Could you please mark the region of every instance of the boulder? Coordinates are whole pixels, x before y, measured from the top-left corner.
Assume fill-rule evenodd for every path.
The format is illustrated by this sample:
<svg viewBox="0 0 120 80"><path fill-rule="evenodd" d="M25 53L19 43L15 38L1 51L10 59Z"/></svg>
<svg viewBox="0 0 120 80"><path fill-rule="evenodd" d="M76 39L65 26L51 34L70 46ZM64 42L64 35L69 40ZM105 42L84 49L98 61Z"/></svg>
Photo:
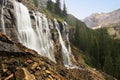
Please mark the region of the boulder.
<svg viewBox="0 0 120 80"><path fill-rule="evenodd" d="M11 74L9 76L4 79L5 80L9 80L15 75Z"/></svg>
<svg viewBox="0 0 120 80"><path fill-rule="evenodd" d="M35 63L31 66L31 70L34 70L38 65L38 63L37 62L33 62Z"/></svg>
<svg viewBox="0 0 120 80"><path fill-rule="evenodd" d="M34 75L32 75L29 71L24 68L21 68L19 69L15 72L16 80L36 80Z"/></svg>

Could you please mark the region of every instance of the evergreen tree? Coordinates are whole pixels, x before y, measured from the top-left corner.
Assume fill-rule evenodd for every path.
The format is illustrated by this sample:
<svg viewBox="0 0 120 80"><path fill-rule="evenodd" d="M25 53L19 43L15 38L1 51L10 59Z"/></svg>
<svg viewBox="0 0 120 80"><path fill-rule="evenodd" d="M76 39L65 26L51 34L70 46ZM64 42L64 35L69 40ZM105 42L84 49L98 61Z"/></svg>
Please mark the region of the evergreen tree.
<svg viewBox="0 0 120 80"><path fill-rule="evenodd" d="M108 73L112 75L113 73L113 64L111 54L109 54L106 56L105 57L104 70Z"/></svg>
<svg viewBox="0 0 120 80"><path fill-rule="evenodd" d="M52 12L53 12L54 8L54 3L50 0L48 0L47 3L47 9Z"/></svg>
<svg viewBox="0 0 120 80"><path fill-rule="evenodd" d="M65 2L64 1L63 8L62 15L63 17L67 17L67 11Z"/></svg>
<svg viewBox="0 0 120 80"><path fill-rule="evenodd" d="M39 4L38 0L33 0L35 6L38 7Z"/></svg>
<svg viewBox="0 0 120 80"><path fill-rule="evenodd" d="M76 25L75 36L74 43L77 47L81 47L79 46L80 42L79 44L80 37L79 39L80 34L79 36L80 32L79 29L80 29L79 25L79 21L77 20L76 19L76 23L75 27Z"/></svg>
<svg viewBox="0 0 120 80"><path fill-rule="evenodd" d="M115 72L114 76L118 78L119 80L120 78L120 54L117 58L116 56L115 68Z"/></svg>
<svg viewBox="0 0 120 80"><path fill-rule="evenodd" d="M75 21L76 23L75 34L74 38L75 37L74 41L73 41L76 46L80 49L85 52L87 57L85 57L85 61L86 63L99 69L101 69L107 73L119 79L120 79L120 41L119 39L115 39L111 38L111 37L108 33L106 28L96 29L98 30L92 30L88 28L83 24L77 20ZM71 21L70 23L72 23Z"/></svg>
<svg viewBox="0 0 120 80"><path fill-rule="evenodd" d="M60 16L61 16L61 5L60 0L56 0L54 11L55 13L56 14Z"/></svg>

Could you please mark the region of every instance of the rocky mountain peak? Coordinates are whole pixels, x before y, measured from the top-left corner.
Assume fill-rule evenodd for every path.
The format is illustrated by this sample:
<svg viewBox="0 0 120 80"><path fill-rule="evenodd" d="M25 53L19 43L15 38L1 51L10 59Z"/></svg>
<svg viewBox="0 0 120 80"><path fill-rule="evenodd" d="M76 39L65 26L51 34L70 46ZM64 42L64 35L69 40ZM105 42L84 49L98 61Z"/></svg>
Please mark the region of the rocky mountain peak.
<svg viewBox="0 0 120 80"><path fill-rule="evenodd" d="M107 13L97 13L93 14L88 17L87 17L82 21L85 22L88 27L92 28L93 27L102 26L103 27L112 25L117 24L119 24L120 22L120 16L119 12L120 14L120 9L118 9L111 12Z"/></svg>

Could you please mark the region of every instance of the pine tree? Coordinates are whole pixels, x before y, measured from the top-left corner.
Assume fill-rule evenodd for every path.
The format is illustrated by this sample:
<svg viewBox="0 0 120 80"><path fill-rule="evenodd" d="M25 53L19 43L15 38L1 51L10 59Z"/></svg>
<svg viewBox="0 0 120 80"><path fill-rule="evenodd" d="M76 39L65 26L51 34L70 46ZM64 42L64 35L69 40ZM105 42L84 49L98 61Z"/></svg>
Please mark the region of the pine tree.
<svg viewBox="0 0 120 80"><path fill-rule="evenodd" d="M38 7L39 5L39 4L38 0L33 0L35 6Z"/></svg>
<svg viewBox="0 0 120 80"><path fill-rule="evenodd" d="M48 0L47 3L47 9L52 12L53 12L54 8L54 3L50 0Z"/></svg>
<svg viewBox="0 0 120 80"><path fill-rule="evenodd" d="M55 13L56 14L60 16L61 16L61 5L60 0L56 0L54 11Z"/></svg>
<svg viewBox="0 0 120 80"><path fill-rule="evenodd" d="M107 54L109 55L105 56L104 69L106 72L112 75L113 71L113 64L111 54Z"/></svg>
<svg viewBox="0 0 120 80"><path fill-rule="evenodd" d="M67 17L67 11L65 2L64 1L63 8L62 15L63 17Z"/></svg>
<svg viewBox="0 0 120 80"><path fill-rule="evenodd" d="M114 76L118 78L119 80L120 78L120 56L118 56L117 58L116 56L115 67L115 72Z"/></svg>

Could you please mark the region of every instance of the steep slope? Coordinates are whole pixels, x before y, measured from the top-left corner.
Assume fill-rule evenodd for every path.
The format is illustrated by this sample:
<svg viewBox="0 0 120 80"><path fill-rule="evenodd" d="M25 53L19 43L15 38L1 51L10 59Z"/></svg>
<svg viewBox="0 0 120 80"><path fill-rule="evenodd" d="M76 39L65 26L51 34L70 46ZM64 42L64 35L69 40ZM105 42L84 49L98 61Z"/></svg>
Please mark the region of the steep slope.
<svg viewBox="0 0 120 80"><path fill-rule="evenodd" d="M119 24L120 22L120 16L119 12L120 14L120 9L107 13L99 13L101 14L97 13L93 14L88 17L87 17L82 21L85 22L87 26L91 28L94 27L100 26L104 27L116 24Z"/></svg>
<svg viewBox="0 0 120 80"><path fill-rule="evenodd" d="M120 25L115 25L113 26L107 27L107 30L110 36L114 39L120 39Z"/></svg>
<svg viewBox="0 0 120 80"><path fill-rule="evenodd" d="M68 26L67 26L66 22L62 22L58 20L54 19L48 19L44 14L39 12L37 7L32 3L31 3L27 0L8 0L6 5L2 6L0 10L4 10L4 14L2 14L3 18L1 18L1 23L2 23L0 27L1 32L6 33L4 34L0 33L0 79L4 79L8 80L8 79L12 80L16 79L21 80L25 79L28 80L54 80L52 79L59 80L71 80L69 79L76 80L105 80L103 75L98 71L83 64L77 64L80 62L76 62L70 48L70 44L68 36L69 34ZM51 44L54 45L54 58L51 58L51 55L53 47L50 46ZM73 54L80 53L75 50L71 50L75 53ZM5 25L5 30L3 27L3 22ZM78 59L79 56L76 56L75 59ZM28 6L29 10L27 8ZM4 1L6 0L1 0ZM55 57L55 62L54 60Z"/></svg>
<svg viewBox="0 0 120 80"><path fill-rule="evenodd" d="M80 69L68 69L65 67L60 65L53 62L47 58L39 55L34 51L30 49L27 48L20 43L15 43L17 42L13 41L7 36L1 33L0 34L0 67L0 79L11 80L17 79L18 80L46 80L44 79L50 80L54 80L52 79L59 80L71 80L69 79L76 80L86 80L90 79L95 80L104 80L104 76L100 73L99 72L94 70L92 68L86 67L84 64L82 68L82 64ZM81 74L78 74L79 73Z"/></svg>

